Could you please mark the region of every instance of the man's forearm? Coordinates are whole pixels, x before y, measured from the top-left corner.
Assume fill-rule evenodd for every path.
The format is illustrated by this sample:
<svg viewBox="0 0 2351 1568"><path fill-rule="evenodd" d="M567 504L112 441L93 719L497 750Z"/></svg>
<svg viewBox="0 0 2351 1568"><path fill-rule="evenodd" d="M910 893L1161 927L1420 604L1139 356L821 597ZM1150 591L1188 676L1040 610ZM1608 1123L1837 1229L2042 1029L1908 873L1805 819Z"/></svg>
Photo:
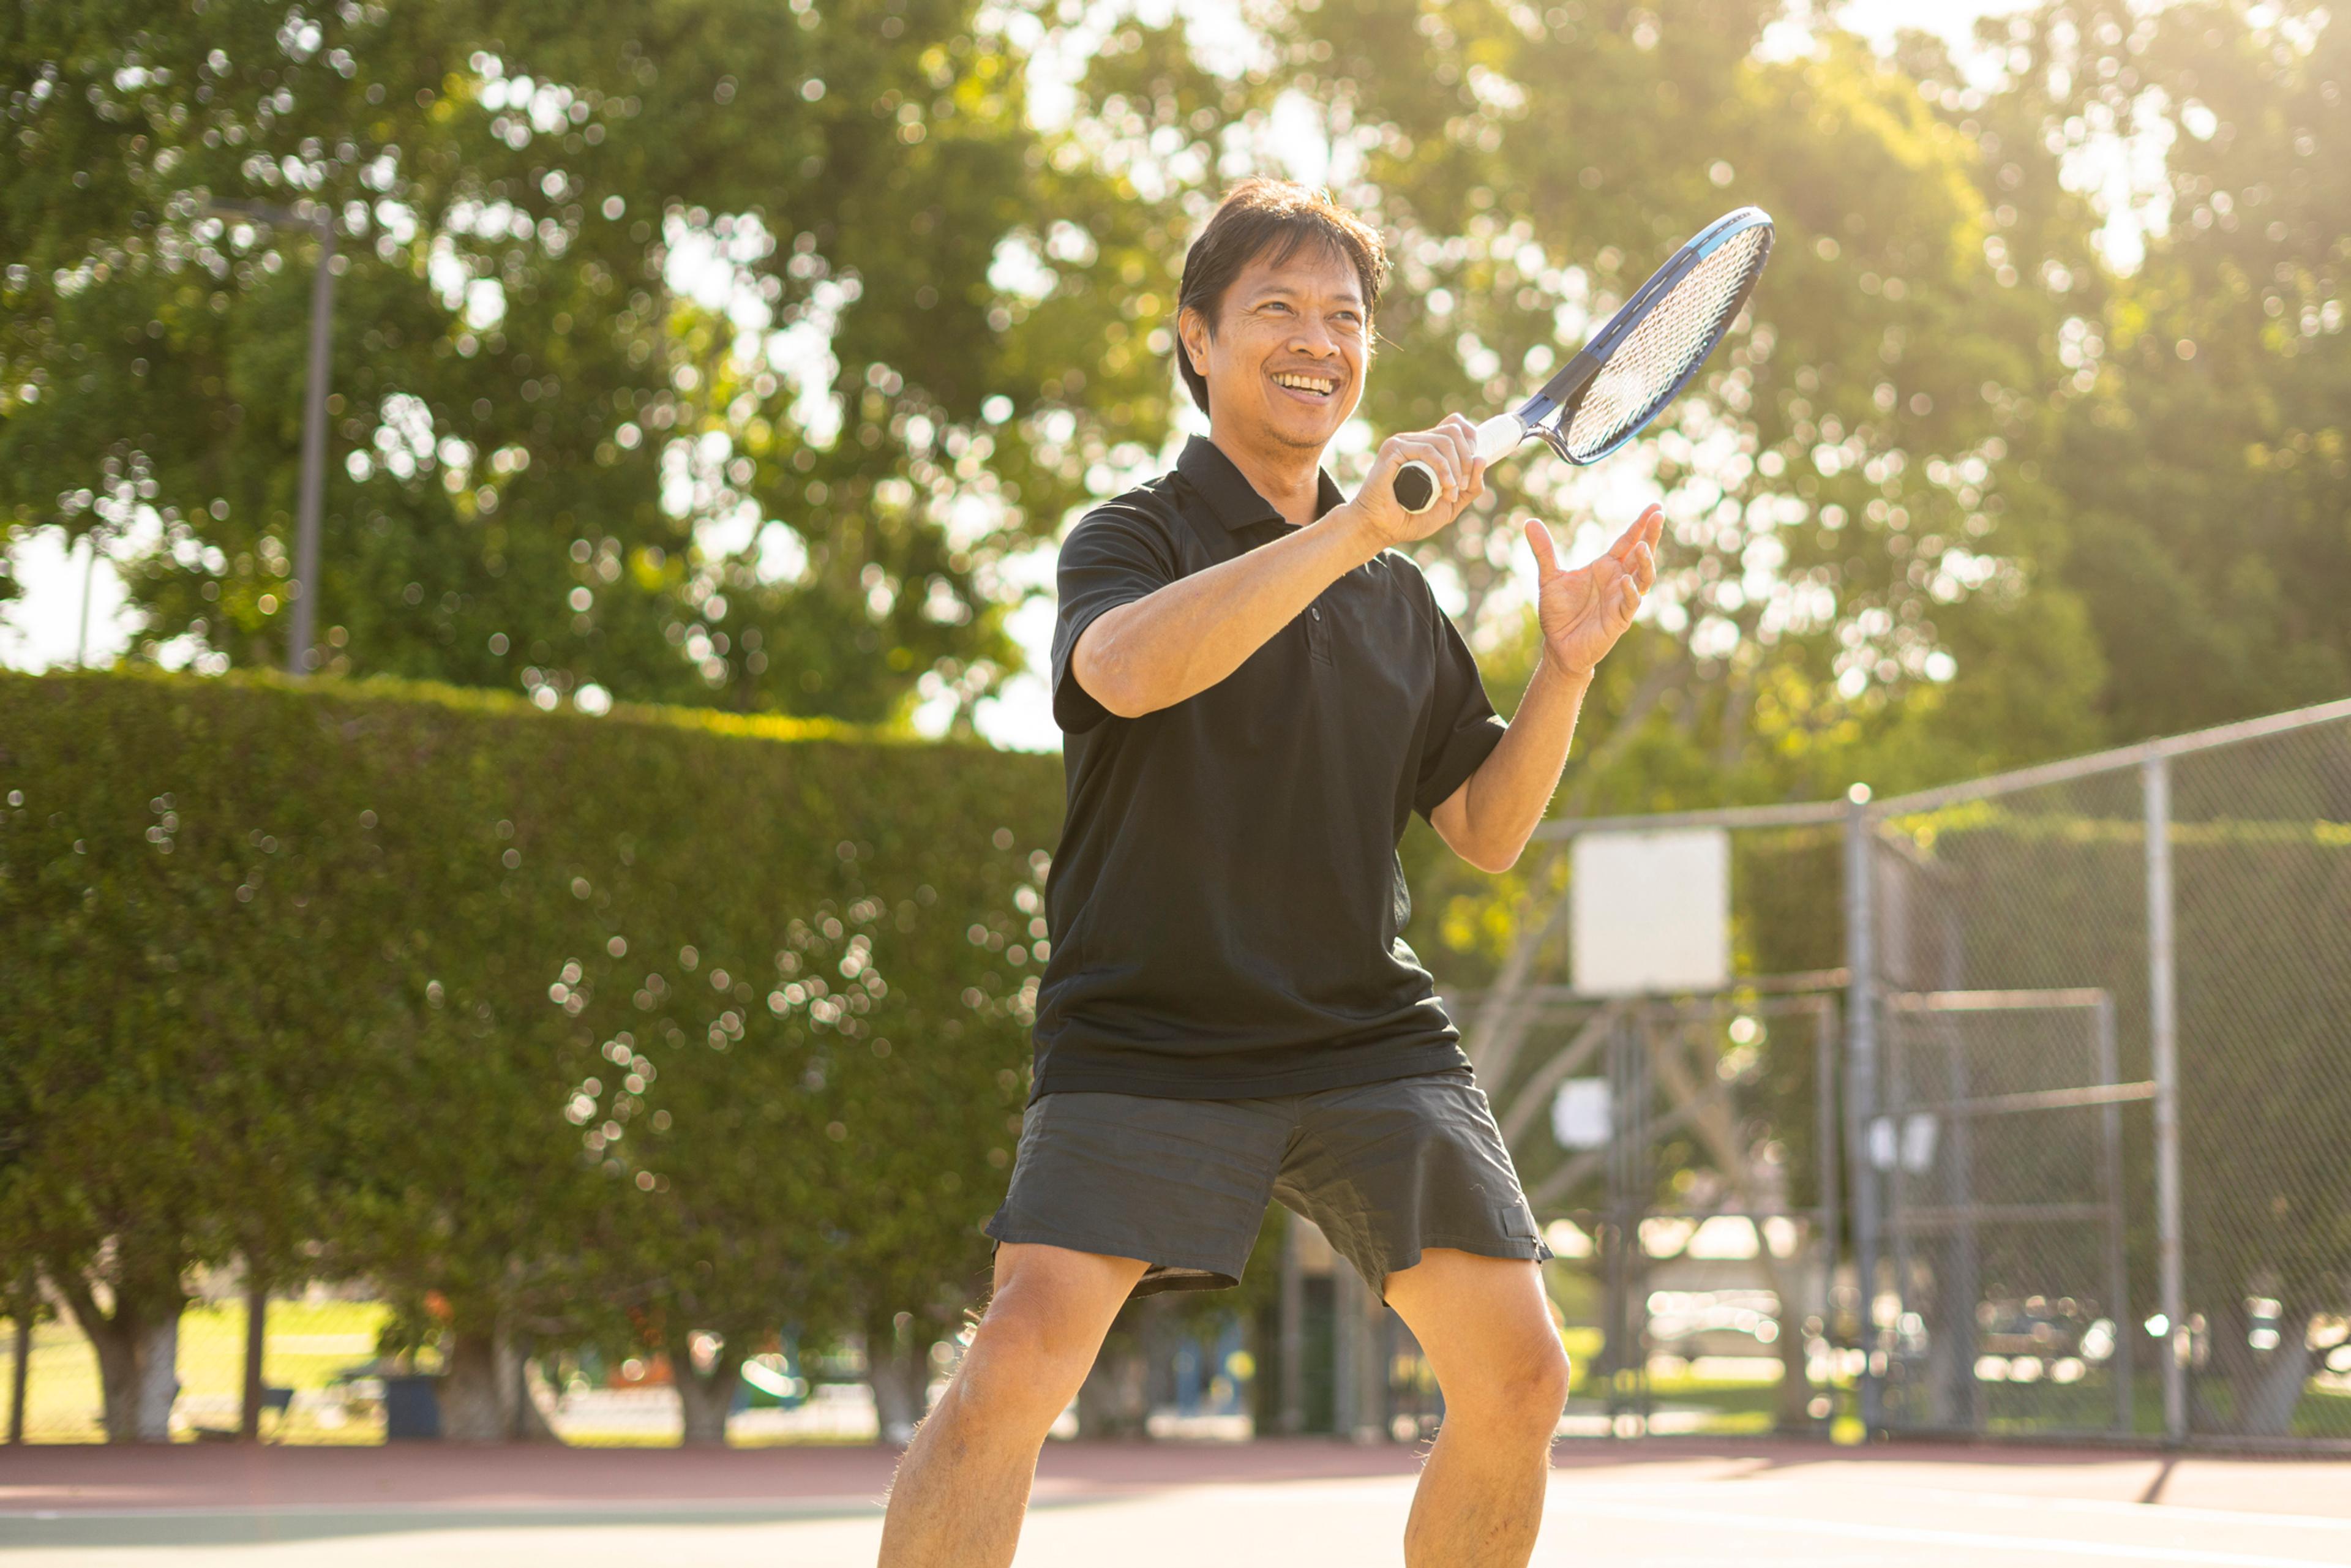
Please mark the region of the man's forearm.
<svg viewBox="0 0 2351 1568"><path fill-rule="evenodd" d="M1104 612L1085 629L1072 655L1072 668L1084 689L1116 716L1132 717L1176 705L1225 679L1337 579L1378 554L1383 542L1353 507L1341 507L1284 538L1214 567L1180 579L1139 600Z"/></svg>
<svg viewBox="0 0 2351 1568"><path fill-rule="evenodd" d="M1460 791L1461 816L1456 851L1482 870L1499 872L1513 863L1544 814L1560 781L1583 702L1592 682L1590 671L1575 676L1562 672L1546 653L1540 661L1505 735Z"/></svg>

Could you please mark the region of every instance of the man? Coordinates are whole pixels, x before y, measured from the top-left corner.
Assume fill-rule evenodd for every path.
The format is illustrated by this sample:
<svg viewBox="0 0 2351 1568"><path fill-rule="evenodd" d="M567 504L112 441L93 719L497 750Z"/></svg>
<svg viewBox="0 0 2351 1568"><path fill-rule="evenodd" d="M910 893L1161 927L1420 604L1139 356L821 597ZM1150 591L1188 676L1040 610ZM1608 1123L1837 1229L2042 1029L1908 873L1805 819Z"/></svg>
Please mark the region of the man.
<svg viewBox="0 0 2351 1568"><path fill-rule="evenodd" d="M1593 566L1562 571L1546 527L1530 520L1545 652L1511 723L1495 716L1467 647L1402 546L1435 533L1483 493L1471 425L1461 418L1386 441L1352 501L1318 468L1321 455L1362 396L1384 258L1378 235L1317 192L1254 181L1228 196L1187 256L1178 304L1178 369L1211 423L1167 476L1089 512L1061 548L1052 670L1053 711L1067 735L1068 817L1047 890L1051 949L1038 1003L1036 1081L1007 1201L987 1228L997 1241L993 1296L956 1377L906 1452L889 1501L882 1568L993 1568L1011 1562L1040 1446L1131 1295L1235 1285L1270 1197L1311 1218L1412 1329L1441 1385L1447 1412L1405 1530L1412 1568L1520 1568L1531 1553L1569 1370L1539 1279L1546 1251L1492 1117L1425 971L1398 934L1410 907L1395 847L1416 808L1462 858L1491 873L1513 864L1555 789L1592 670L1630 623L1653 577L1661 515L1652 507ZM1415 458L1437 476L1437 500L1416 517L1393 502L1392 476Z"/></svg>

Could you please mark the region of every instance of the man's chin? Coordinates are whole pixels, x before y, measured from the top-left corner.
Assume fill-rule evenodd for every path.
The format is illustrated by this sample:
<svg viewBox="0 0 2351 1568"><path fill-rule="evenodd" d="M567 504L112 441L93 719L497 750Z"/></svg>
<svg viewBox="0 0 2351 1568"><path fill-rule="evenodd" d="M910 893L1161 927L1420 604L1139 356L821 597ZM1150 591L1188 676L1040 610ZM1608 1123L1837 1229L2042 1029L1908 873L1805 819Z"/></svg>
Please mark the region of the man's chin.
<svg viewBox="0 0 2351 1568"><path fill-rule="evenodd" d="M1319 452L1327 446L1343 421L1331 421L1326 425L1310 424L1307 421L1293 416L1289 418L1276 417L1267 420L1265 428L1272 441L1293 450Z"/></svg>

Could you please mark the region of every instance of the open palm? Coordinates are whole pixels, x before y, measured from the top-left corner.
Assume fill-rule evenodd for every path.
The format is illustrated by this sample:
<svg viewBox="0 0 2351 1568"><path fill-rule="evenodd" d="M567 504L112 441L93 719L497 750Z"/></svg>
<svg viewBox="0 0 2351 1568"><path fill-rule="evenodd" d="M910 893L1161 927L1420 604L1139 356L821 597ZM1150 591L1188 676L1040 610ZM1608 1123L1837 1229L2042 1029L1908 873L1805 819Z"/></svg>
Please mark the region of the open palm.
<svg viewBox="0 0 2351 1568"><path fill-rule="evenodd" d="M1538 519L1529 519L1524 528L1537 563L1539 620L1548 656L1564 674L1587 675L1632 623L1646 592L1656 581L1656 552L1665 517L1660 508L1653 505L1597 559L1573 571L1562 568L1549 528Z"/></svg>

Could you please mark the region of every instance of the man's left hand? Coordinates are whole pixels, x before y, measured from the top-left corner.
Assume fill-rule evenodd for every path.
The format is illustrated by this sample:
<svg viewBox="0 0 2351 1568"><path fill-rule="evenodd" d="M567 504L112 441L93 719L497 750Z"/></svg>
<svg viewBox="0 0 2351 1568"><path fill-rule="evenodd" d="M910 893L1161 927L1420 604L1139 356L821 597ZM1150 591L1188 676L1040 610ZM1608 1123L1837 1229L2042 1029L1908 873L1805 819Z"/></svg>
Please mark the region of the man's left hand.
<svg viewBox="0 0 2351 1568"><path fill-rule="evenodd" d="M1546 657L1562 675L1585 680L1634 621L1644 596L1656 580L1656 554L1665 517L1661 508L1653 505L1597 559L1575 571L1562 569L1549 528L1538 519L1529 519L1524 527L1539 569L1538 609Z"/></svg>

